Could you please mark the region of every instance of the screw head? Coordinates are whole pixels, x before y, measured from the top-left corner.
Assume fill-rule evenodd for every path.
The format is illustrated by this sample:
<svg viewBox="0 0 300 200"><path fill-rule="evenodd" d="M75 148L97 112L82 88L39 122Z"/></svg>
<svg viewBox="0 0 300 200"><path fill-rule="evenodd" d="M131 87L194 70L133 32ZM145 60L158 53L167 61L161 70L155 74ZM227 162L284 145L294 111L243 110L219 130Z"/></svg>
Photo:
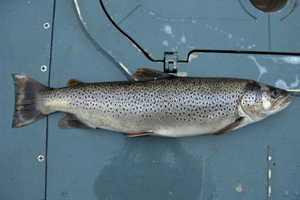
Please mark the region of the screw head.
<svg viewBox="0 0 300 200"><path fill-rule="evenodd" d="M46 65L42 65L40 69L41 69L42 72L46 72L47 70L47 66Z"/></svg>
<svg viewBox="0 0 300 200"><path fill-rule="evenodd" d="M49 29L50 28L50 24L47 22L43 24L44 29Z"/></svg>
<svg viewBox="0 0 300 200"><path fill-rule="evenodd" d="M39 155L38 157L38 161L41 162L45 161L44 160L44 156L43 155Z"/></svg>

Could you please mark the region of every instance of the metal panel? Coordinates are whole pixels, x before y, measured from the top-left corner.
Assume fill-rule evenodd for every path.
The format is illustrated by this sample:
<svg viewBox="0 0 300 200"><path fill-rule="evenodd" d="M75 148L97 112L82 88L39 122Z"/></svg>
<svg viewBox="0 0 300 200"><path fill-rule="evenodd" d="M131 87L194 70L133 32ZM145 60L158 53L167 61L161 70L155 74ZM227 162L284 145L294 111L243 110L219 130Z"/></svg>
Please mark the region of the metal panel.
<svg viewBox="0 0 300 200"><path fill-rule="evenodd" d="M0 6L1 14L1 52L0 56L2 73L0 78L2 89L0 97L1 99L1 125L0 156L1 160L0 165L0 199L45 199L45 161L39 163L38 156L41 155L46 156L46 118L40 120L33 125L22 128L15 129L11 129L14 106L14 85L10 73L17 73L32 77L43 84L48 84L48 71L42 72L40 68L45 64L49 69L53 6L53 1L2 1ZM49 26L44 27L44 23L49 23Z"/></svg>
<svg viewBox="0 0 300 200"><path fill-rule="evenodd" d="M272 153L274 149L281 148L272 145L271 138L277 135L274 140L280 140L280 134L287 135L297 141L298 136L292 132L293 121L288 130L278 131L282 123L288 123L290 110L297 110L297 102L279 115L270 118L264 121L225 135L175 139L165 138L146 138L128 139L119 134L103 130L61 130L55 125L64 114L57 114L50 116L49 132L64 134L54 134L49 136L49 165L48 184L54 186L48 189L48 198L58 199L62 196L75 198L83 198L82 191L89 191L84 194L85 198L94 199L184 199L240 199L268 198L268 186L274 189L278 186L268 179L268 171L272 163L268 162L268 156L276 157L281 162L278 154ZM63 14L69 13L71 17L56 24L56 31L66 27L63 34L55 32L54 42L55 56L53 56L53 65L59 65L63 60L65 67L59 67L51 73L52 87L60 87L66 85L60 81L76 78L85 82L125 80L121 74L113 77L102 75L109 73L116 68L109 63L98 66L100 62L106 62L105 52L112 56L132 72L141 65L135 61L143 59L143 55L132 48L132 44L114 28L96 3L88 5L77 0L75 10L80 12L79 19L85 32L81 33L79 27L74 24L75 30L68 31L68 24L76 20L71 14L70 3L59 3L61 10L56 9L58 19ZM287 61L293 59L297 61L299 57L257 55L245 54L213 54L195 53L190 56L190 63L179 63L180 75L185 74L189 76L221 76L247 78L257 80L273 85L281 78L289 86L297 81L295 75L299 76L297 66ZM81 52L72 51L70 57L64 50L76 41L75 49L81 47ZM78 73L83 67L93 73ZM92 42L84 38L83 33L88 34L92 38ZM299 160L295 159L292 165L296 167ZM291 185L290 190L297 190L296 186ZM79 54L86 51L90 52L84 56ZM141 14L140 20L148 21ZM97 15L90 15L97 9ZM293 177L292 182L297 181L297 177ZM152 40L144 40L150 44ZM289 150L290 155L295 151ZM283 194L285 191L277 192ZM282 181L286 180L281 176ZM156 26L147 24L151 27Z"/></svg>
<svg viewBox="0 0 300 200"><path fill-rule="evenodd" d="M300 30L297 21L299 14L295 0L289 0L286 5L281 11L273 13L264 13L256 9L248 0L232 1L185 1L184 3L179 1L138 1L138 6L132 8L131 14L121 13L117 6L115 8L116 0L106 2L105 7L113 20L116 15L118 16L116 23L134 40L145 49L152 54L154 59L162 59L164 51L178 51L180 60L186 59L187 54L192 50L224 50L247 51L292 52L300 52L298 41L292 40L293 36L298 35ZM122 20L119 19L119 15L123 16Z"/></svg>
<svg viewBox="0 0 300 200"><path fill-rule="evenodd" d="M71 199L95 199L95 195L93 191L94 180L103 166L108 163L113 153L125 138L120 134L112 134L108 131L96 130L62 130L57 125L59 119L66 115L63 113L57 113L49 116L48 154L47 195L47 199L61 199L65 197ZM56 1L55 19L56 17L53 36L53 48L51 74L51 87L65 87L69 79L75 78L84 82L115 81L116 80L128 80L119 69L97 48L93 44L82 29L77 17L75 8L72 1Z"/></svg>
<svg viewBox="0 0 300 200"><path fill-rule="evenodd" d="M160 7L154 6L155 1L105 1L104 4L116 23L134 40L160 62L151 62L130 39L126 37L111 23L97 0L89 1L73 1L57 1L55 5L54 28L51 21L53 5L42 5L36 2L25 2L14 5L10 2L3 3L1 16L7 29L1 29L1 60L5 70L1 75L1 83L6 86L0 99L3 103L1 119L3 130L1 144L0 183L0 199L43 199L46 191L46 199L239 199L298 199L300 191L299 178L300 162L298 154L300 137L299 132L300 107L299 97L292 97L292 103L288 108L276 115L262 121L223 135L180 138L145 137L137 138L125 138L122 134L104 130L61 130L57 125L60 118L64 117L65 113L56 113L49 116L47 129L45 118L23 128L11 129L11 124L13 105L13 85L10 73L22 73L44 84L48 83L48 70L44 73L40 71L40 65L49 65L51 27L53 29L53 41L50 74L50 87L64 87L69 79L75 78L84 82L98 82L127 80L138 67L147 67L162 70L164 51L179 51L179 59L189 62L179 62L178 76L228 77L247 78L284 88L299 88L300 59L299 50L296 44L281 43L275 38L284 36L290 42L298 29L293 16L298 16L299 11L295 6L292 12L279 12L272 14L263 13L257 10L247 1L232 1L231 5L220 1L215 8L209 1L205 2L187 1L187 4L180 6L180 1L159 1ZM216 53L194 52L189 55L190 51L197 49L234 50L245 50L241 53ZM38 155L45 155L46 141L46 131L48 130L47 171L45 171L45 162L40 163L37 159ZM268 29L268 22L285 13L292 13L278 23ZM277 55L259 54L251 54L251 51L277 51ZM42 25L48 20L50 29L44 29ZM280 54L280 47L284 53L292 51L293 55ZM196 12L200 5L203 12ZM288 0L291 5L296 1ZM255 21L253 14L260 20ZM45 180L48 185L45 192ZM29 39L23 40L24 34ZM196 18L188 18L191 14ZM287 25L289 33L285 33ZM49 10L45 15L42 11Z"/></svg>

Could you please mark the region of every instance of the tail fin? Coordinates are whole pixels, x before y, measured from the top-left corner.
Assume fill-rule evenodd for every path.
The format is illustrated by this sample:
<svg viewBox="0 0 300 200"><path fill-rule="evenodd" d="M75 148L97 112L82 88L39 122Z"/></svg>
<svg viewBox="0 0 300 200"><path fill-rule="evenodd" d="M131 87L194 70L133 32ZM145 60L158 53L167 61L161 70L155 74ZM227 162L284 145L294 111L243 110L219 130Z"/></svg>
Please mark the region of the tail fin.
<svg viewBox="0 0 300 200"><path fill-rule="evenodd" d="M14 78L15 92L15 108L12 127L14 128L24 126L33 122L45 116L45 115L36 109L36 97L39 91L43 90L48 88L34 80L21 75L16 74L12 74L13 80Z"/></svg>

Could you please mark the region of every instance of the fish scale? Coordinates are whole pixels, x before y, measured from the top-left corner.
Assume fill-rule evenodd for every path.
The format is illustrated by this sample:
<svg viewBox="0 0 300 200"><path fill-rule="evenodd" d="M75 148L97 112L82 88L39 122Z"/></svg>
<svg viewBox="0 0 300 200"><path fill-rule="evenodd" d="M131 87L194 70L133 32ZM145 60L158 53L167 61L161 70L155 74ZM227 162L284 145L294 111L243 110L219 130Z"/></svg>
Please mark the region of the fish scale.
<svg viewBox="0 0 300 200"><path fill-rule="evenodd" d="M32 115L39 117L58 111L69 113L67 117L59 121L60 128L102 128L127 133L131 136L148 135L154 135L176 137L204 134L222 133L262 119L270 114L264 110L270 110L269 106L276 103L278 99L269 98L270 92L276 90L278 94L282 94L276 112L289 104L288 95L285 91L274 88L250 80L226 78L180 78L150 69L143 69L135 74L134 78L140 79L140 81L96 83L86 84L73 79L68 82L69 87L52 89L42 85L38 85L35 99L36 115ZM20 126L24 124L16 120L21 113L15 113L14 122L15 126ZM22 84L34 85L32 79L26 78ZM20 90L19 81L15 76L15 83L16 91ZM16 105L17 110L22 110L22 105ZM22 100L18 100L18 104L22 104Z"/></svg>

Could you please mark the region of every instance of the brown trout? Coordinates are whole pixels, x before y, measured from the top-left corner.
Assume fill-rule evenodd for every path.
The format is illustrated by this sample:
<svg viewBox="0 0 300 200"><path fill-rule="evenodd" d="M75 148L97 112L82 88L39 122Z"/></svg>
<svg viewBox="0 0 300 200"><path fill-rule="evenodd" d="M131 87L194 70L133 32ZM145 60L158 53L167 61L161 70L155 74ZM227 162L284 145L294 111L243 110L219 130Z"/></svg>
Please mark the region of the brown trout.
<svg viewBox="0 0 300 200"><path fill-rule="evenodd" d="M29 78L16 74L12 75L15 82L15 109L12 127L20 127L31 123L47 115L58 111L66 112L67 116L59 121L59 128L99 128L126 133L130 137L147 135L156 136L179 137L209 134L219 134L242 127L248 124L259 121L284 109L290 104L291 100L287 91L262 84L251 80L226 78L182 78L151 69L140 68L132 77L137 81L93 83L83 83L74 79L69 80L67 87L55 89L47 87Z"/></svg>

